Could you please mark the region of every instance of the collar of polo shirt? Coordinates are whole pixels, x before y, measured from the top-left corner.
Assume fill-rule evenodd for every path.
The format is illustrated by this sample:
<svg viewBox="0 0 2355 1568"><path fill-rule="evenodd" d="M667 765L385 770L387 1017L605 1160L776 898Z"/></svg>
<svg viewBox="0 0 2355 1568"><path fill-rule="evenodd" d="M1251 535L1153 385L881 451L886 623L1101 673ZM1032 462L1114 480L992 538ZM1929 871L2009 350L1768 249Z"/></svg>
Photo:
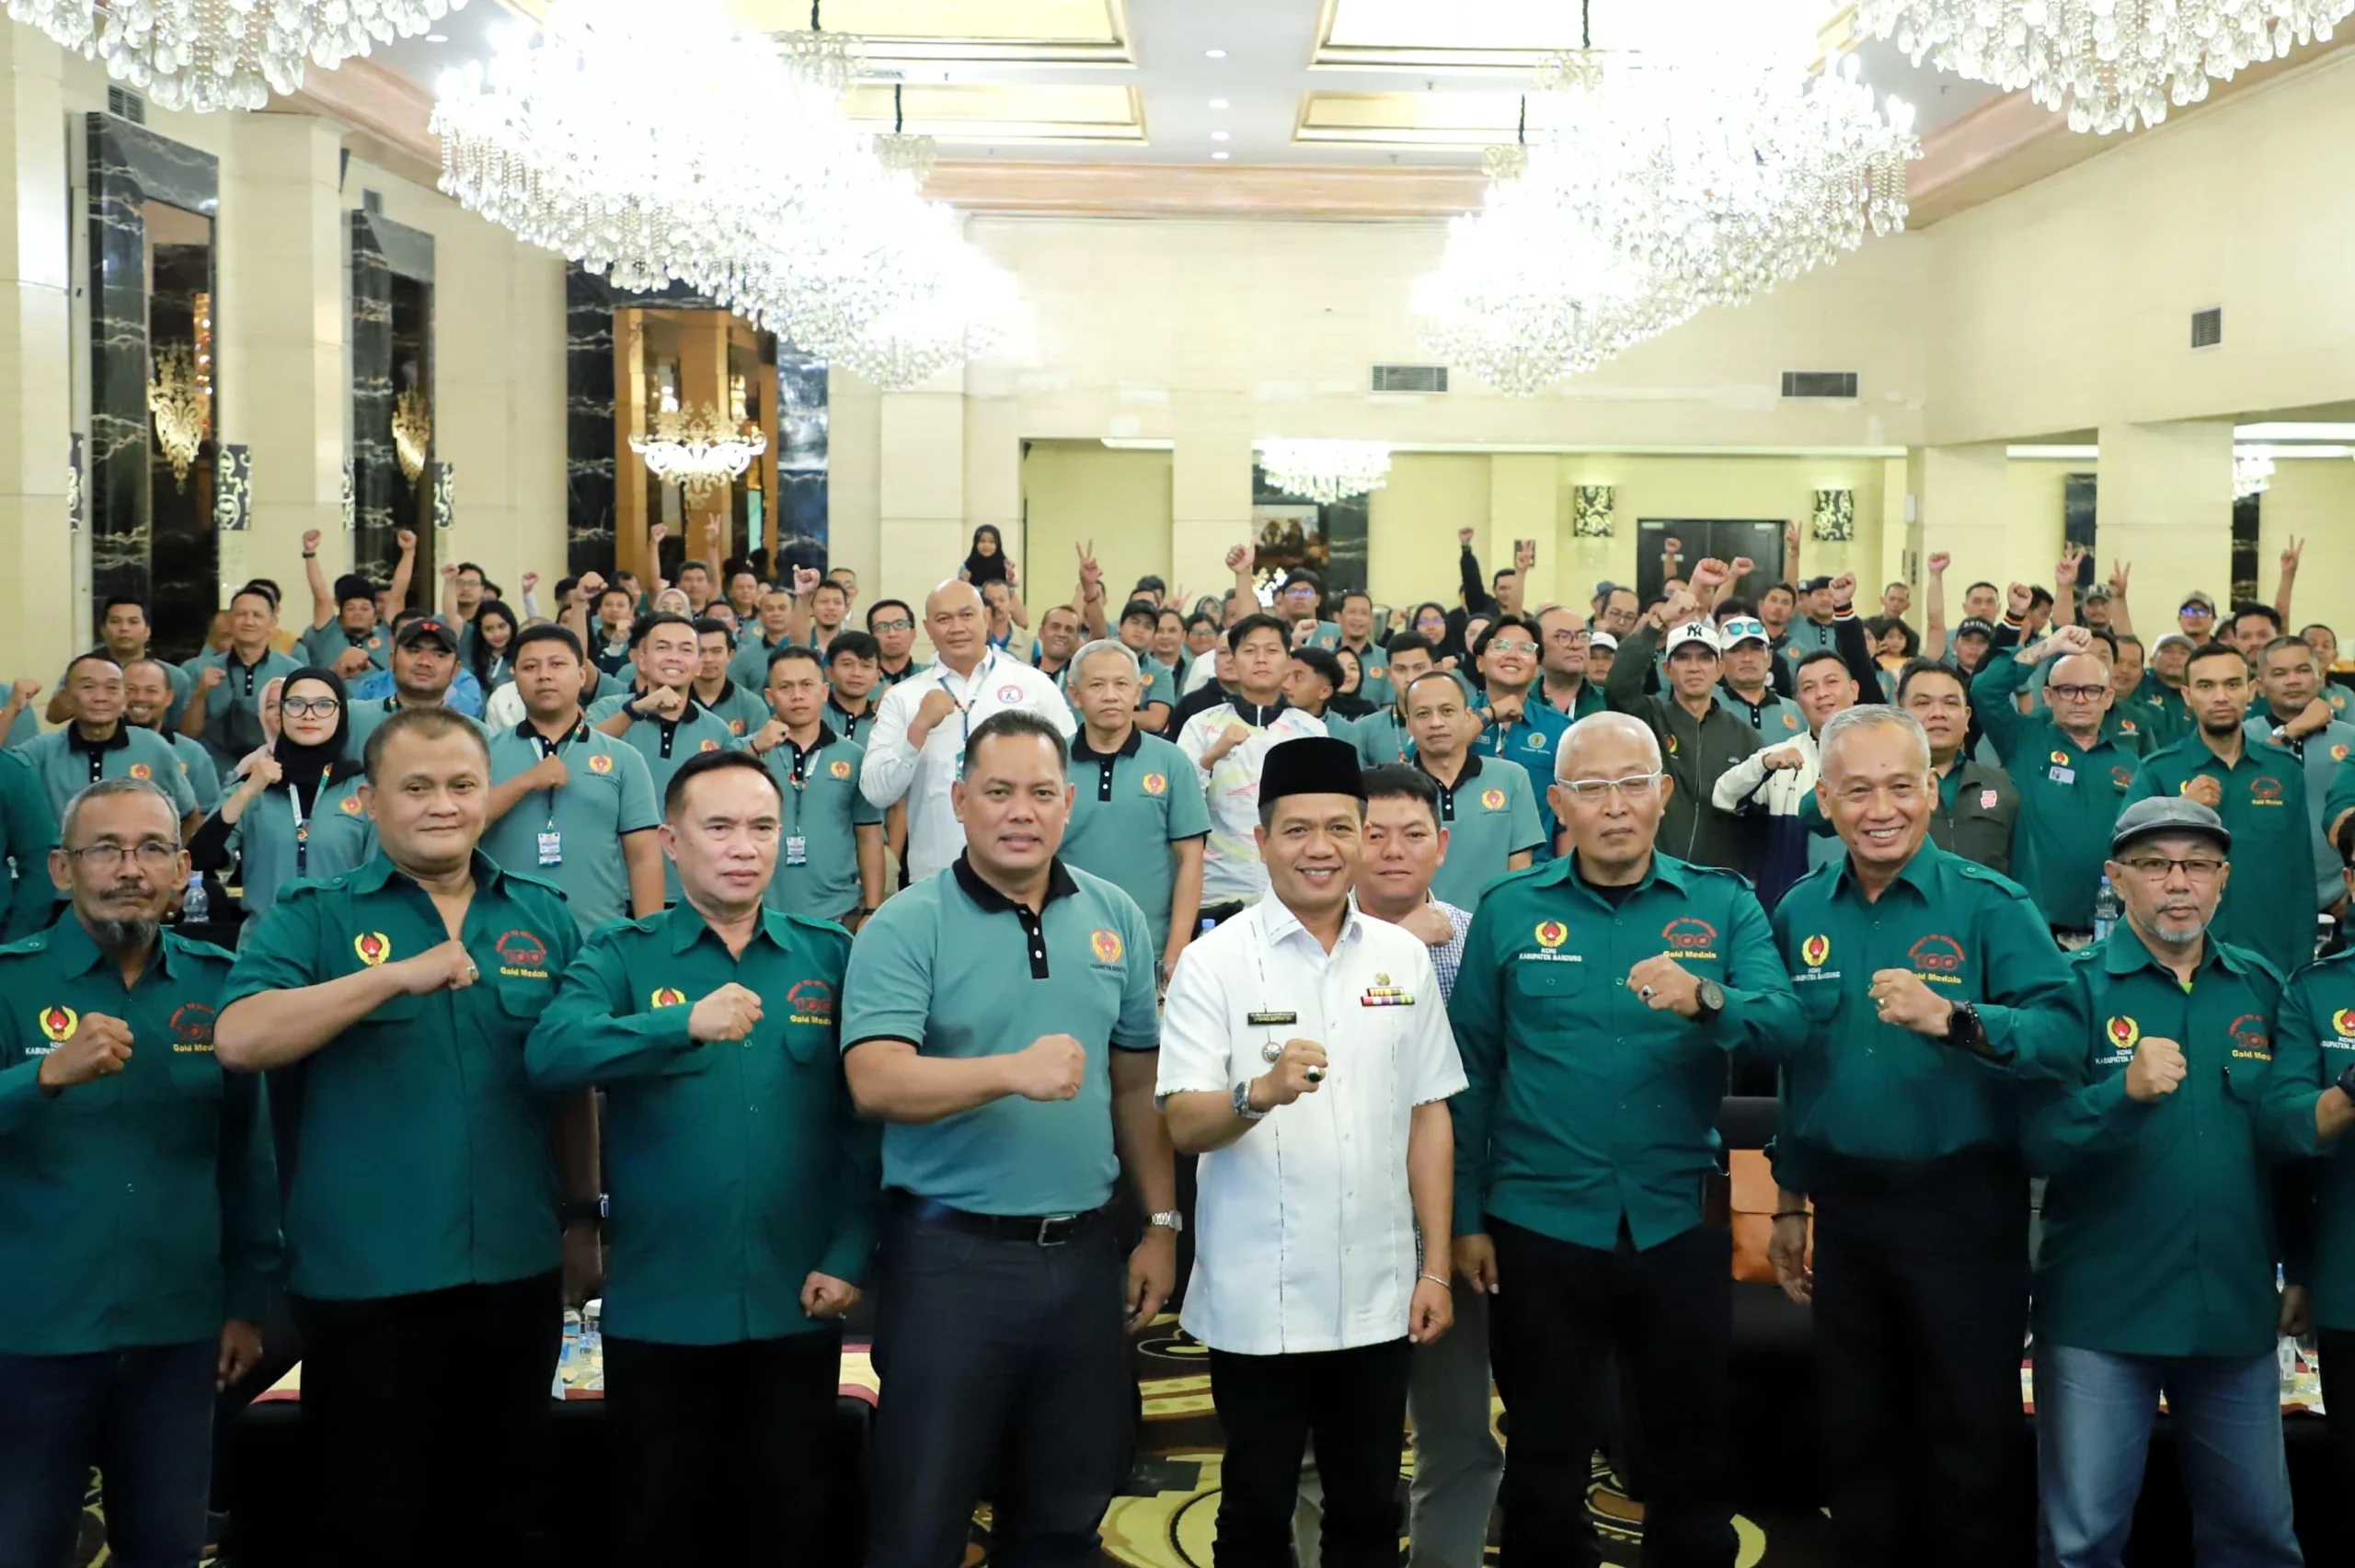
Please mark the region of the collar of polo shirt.
<svg viewBox="0 0 2355 1568"><path fill-rule="evenodd" d="M1016 912L1028 915L1028 909L1011 899L983 879L971 866L967 853L960 853L951 868L958 884L969 898L986 913ZM1074 896L1078 892L1077 885L1059 854L1051 861L1047 892L1041 907L1058 898Z"/></svg>
<svg viewBox="0 0 2355 1568"><path fill-rule="evenodd" d="M1070 744L1070 753L1073 761L1108 761L1117 758L1133 758L1140 752L1143 738L1143 731L1132 724L1124 742L1109 753L1098 753L1089 745L1084 725L1074 734Z"/></svg>
<svg viewBox="0 0 2355 1568"><path fill-rule="evenodd" d="M131 725L127 718L118 718L114 736L104 741L90 741L81 734L78 722L68 724L64 732L69 751L79 754L86 754L97 751L123 750L131 745Z"/></svg>

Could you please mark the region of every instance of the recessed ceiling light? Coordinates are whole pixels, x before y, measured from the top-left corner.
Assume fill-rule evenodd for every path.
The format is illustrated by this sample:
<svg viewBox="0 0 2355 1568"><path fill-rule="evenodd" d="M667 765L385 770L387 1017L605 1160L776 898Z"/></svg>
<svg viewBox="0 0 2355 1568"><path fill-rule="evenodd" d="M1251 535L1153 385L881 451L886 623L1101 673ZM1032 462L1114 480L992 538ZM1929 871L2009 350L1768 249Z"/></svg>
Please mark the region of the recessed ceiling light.
<svg viewBox="0 0 2355 1568"><path fill-rule="evenodd" d="M1225 161L1231 158L1231 154L1225 151L1212 152L1212 156L1214 161Z"/></svg>
<svg viewBox="0 0 2355 1568"><path fill-rule="evenodd" d="M445 43L449 41L448 35L440 33L430 33L425 36L425 40L431 43Z"/></svg>
<svg viewBox="0 0 2355 1568"><path fill-rule="evenodd" d="M1214 110L1224 110L1230 107L1229 101L1223 98L1213 98L1209 101L1209 107Z"/></svg>
<svg viewBox="0 0 2355 1568"><path fill-rule="evenodd" d="M1230 133L1223 130L1211 132L1211 140L1223 142L1231 139Z"/></svg>
<svg viewBox="0 0 2355 1568"><path fill-rule="evenodd" d="M1227 57L1227 52L1224 49L1212 48L1205 51L1205 57L1211 59L1223 59Z"/></svg>

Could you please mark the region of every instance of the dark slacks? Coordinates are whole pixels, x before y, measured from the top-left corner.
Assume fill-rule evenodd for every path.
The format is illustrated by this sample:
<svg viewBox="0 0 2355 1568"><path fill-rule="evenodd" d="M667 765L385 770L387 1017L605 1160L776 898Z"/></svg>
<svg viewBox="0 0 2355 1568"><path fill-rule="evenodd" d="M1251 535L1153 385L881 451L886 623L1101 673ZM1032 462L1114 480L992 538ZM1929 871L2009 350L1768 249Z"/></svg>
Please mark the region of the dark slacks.
<svg viewBox="0 0 2355 1568"><path fill-rule="evenodd" d="M1648 1568L1729 1568L1736 1557L1728 1400L1731 1299L1729 1233L1704 1224L1640 1253L1625 1230L1611 1251L1579 1246L1491 1218L1486 1221L1497 1253L1500 1290L1491 1303L1491 1357L1511 1430L1501 1492L1503 1562L1529 1568L1596 1562L1599 1551L1586 1501L1591 1459L1603 1431L1605 1374L1615 1352L1630 1405L1641 1413L1646 1448L1644 1556Z"/></svg>
<svg viewBox="0 0 2355 1568"><path fill-rule="evenodd" d="M2322 1366L2323 1393L2336 1486L2332 1495L2343 1499L2355 1499L2355 1331L2322 1330L2315 1335ZM2318 1527L2317 1552L2309 1560L2317 1563L2355 1562L2355 1509L2326 1509L2311 1523Z"/></svg>
<svg viewBox="0 0 2355 1568"><path fill-rule="evenodd" d="M311 1467L310 1562L317 1568L413 1563L529 1565L542 1561L552 1381L561 1343L560 1276L552 1272L518 1281L362 1300L293 1299L304 1346L302 1401L304 1443Z"/></svg>
<svg viewBox="0 0 2355 1568"><path fill-rule="evenodd" d="M1834 1539L1843 1568L1990 1568L2024 1561L2028 1551L2021 1484L2025 1455L2020 1381L2029 1290L2028 1179L2010 1158L1966 1154L1903 1168L1840 1161L1836 1182L1815 1193L1814 1332L1821 1432Z"/></svg>
<svg viewBox="0 0 2355 1568"><path fill-rule="evenodd" d="M681 1345L615 1337L604 1341L609 1478L621 1568L666 1568L682 1562L741 1564L750 1568L798 1568L819 1562L833 1484L833 1411L840 1380L841 1332L831 1327L817 1332L719 1345Z"/></svg>
<svg viewBox="0 0 2355 1568"><path fill-rule="evenodd" d="M1292 1523L1306 1444L1313 1435L1323 1495L1322 1568L1396 1568L1400 1516L1396 1503L1413 1346L1404 1338L1328 1353L1252 1356L1209 1350L1212 1395L1225 1438L1214 1558L1216 1568L1287 1568L1292 1562Z"/></svg>
<svg viewBox="0 0 2355 1568"><path fill-rule="evenodd" d="M217 1338L180 1345L63 1356L0 1355L0 1563L12 1568L66 1568L73 1562L86 1488L94 1465L103 1473L109 1562L121 1568L193 1568L205 1544Z"/></svg>
<svg viewBox="0 0 2355 1568"><path fill-rule="evenodd" d="M1125 1262L1109 1223L1099 1220L1062 1246L986 1239L918 1218L899 1205L888 1224L878 1272L874 1359L882 1388L874 1430L868 1568L952 1568L963 1561L974 1505L986 1494L994 1502L991 1560L997 1568L1097 1568L1101 1518L1128 1470L1137 1399L1125 1325Z"/></svg>

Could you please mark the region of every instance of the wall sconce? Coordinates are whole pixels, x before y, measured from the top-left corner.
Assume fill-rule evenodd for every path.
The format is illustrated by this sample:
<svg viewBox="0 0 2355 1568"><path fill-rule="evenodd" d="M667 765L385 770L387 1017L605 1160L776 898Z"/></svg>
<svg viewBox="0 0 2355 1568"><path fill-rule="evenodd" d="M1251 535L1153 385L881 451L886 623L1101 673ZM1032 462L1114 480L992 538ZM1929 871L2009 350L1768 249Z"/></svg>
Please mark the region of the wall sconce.
<svg viewBox="0 0 2355 1568"><path fill-rule="evenodd" d="M1830 488L1815 490L1810 536L1817 542L1850 542L1855 537L1855 506L1853 491L1845 488Z"/></svg>
<svg viewBox="0 0 2355 1568"><path fill-rule="evenodd" d="M432 418L425 395L420 387L412 386L399 394L392 418L391 428L397 463L406 481L413 486L425 466L432 435Z"/></svg>
<svg viewBox="0 0 2355 1568"><path fill-rule="evenodd" d="M1573 535L1579 538L1608 539L1614 535L1615 488L1611 485L1576 486L1573 496Z"/></svg>
<svg viewBox="0 0 2355 1568"><path fill-rule="evenodd" d="M190 470L210 429L211 391L207 378L200 373L194 349L187 345L157 349L148 394L148 404L159 444L173 471L177 486L184 490Z"/></svg>

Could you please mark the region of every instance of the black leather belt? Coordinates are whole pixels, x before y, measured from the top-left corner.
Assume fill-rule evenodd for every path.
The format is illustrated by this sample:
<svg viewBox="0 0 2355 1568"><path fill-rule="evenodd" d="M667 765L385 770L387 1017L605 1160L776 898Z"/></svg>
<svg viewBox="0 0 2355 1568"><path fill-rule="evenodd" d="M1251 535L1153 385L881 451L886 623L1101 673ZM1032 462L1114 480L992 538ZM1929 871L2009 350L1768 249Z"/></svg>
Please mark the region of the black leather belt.
<svg viewBox="0 0 2355 1568"><path fill-rule="evenodd" d="M906 1213L920 1222L941 1225L994 1241L1019 1242L1044 1247L1063 1245L1079 1237L1108 1215L1109 1206L1075 1213L1028 1216L984 1215L959 1209L901 1191L893 1195L896 1203Z"/></svg>

